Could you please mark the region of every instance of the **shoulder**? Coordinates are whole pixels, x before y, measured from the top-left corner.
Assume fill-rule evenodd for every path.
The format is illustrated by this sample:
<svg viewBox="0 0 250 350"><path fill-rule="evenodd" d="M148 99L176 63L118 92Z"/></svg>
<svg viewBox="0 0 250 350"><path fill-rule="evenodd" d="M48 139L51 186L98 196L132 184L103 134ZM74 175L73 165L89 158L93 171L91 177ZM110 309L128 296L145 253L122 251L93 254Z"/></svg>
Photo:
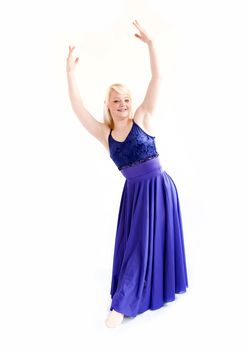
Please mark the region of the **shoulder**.
<svg viewBox="0 0 250 350"><path fill-rule="evenodd" d="M100 123L102 124L103 134L105 135L109 135L109 134L111 130L111 128L105 123Z"/></svg>
<svg viewBox="0 0 250 350"><path fill-rule="evenodd" d="M140 106L136 111L134 115L134 120L144 131L150 135L154 135L155 133L152 119L152 115L143 111L143 110Z"/></svg>
<svg viewBox="0 0 250 350"><path fill-rule="evenodd" d="M110 132L111 132L111 128L105 123L101 122L103 123L99 123L101 124L101 130L102 130L99 141L100 141L108 152L109 152L109 144L108 140Z"/></svg>

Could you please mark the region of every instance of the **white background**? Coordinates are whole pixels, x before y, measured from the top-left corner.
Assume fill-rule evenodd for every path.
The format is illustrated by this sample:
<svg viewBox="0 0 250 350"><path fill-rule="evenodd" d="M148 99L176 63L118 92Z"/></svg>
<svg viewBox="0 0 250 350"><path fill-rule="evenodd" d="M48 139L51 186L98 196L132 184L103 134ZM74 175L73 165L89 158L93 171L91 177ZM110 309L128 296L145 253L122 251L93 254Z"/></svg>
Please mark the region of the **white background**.
<svg viewBox="0 0 250 350"><path fill-rule="evenodd" d="M249 340L246 333L249 322L249 180L249 126L250 59L249 40L250 28L247 1L183 1L97 1L49 2L13 1L1 7L1 123L0 128L1 172L0 303L1 349L91 349L97 346L107 349L143 348L194 349L234 348L249 349ZM160 66L164 79L154 120L157 147L165 170L174 180L178 190L182 214L189 282L188 292L157 311L148 311L116 329L107 329L104 324L110 305L110 287L113 250L118 211L124 180L103 146L84 129L71 108L68 94L65 68L69 45L76 46L73 57L80 57L76 73L81 96L87 109L101 122L105 89L115 81L128 84L134 95L135 106L140 103L145 93L150 76L149 58L146 45L134 36L137 31L132 23L135 18L154 36L158 51Z"/></svg>

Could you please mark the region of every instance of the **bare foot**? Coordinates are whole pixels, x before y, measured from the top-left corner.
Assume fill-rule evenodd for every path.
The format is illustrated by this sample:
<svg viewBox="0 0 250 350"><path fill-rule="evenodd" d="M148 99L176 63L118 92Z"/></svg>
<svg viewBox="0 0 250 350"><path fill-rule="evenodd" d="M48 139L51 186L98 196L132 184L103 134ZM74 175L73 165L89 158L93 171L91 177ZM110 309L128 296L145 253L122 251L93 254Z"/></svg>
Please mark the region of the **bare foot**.
<svg viewBox="0 0 250 350"><path fill-rule="evenodd" d="M105 323L108 328L114 328L118 326L122 323L124 316L124 315L118 312L113 309L110 313Z"/></svg>

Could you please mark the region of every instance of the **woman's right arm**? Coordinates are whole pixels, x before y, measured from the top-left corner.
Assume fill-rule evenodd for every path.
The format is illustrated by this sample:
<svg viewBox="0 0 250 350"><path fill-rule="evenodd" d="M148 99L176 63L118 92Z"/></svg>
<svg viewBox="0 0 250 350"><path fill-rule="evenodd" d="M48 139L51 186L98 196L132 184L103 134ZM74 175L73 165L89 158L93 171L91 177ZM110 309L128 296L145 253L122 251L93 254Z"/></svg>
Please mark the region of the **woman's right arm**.
<svg viewBox="0 0 250 350"><path fill-rule="evenodd" d="M86 109L83 104L79 91L76 80L75 73L75 68L79 60L78 56L74 62L72 56L72 52L75 47L71 48L69 45L69 55L68 55L66 68L69 94L70 99L73 110L82 124L86 129L89 133L99 140L105 147L107 150L107 133L109 132L108 128L105 124L100 122L93 117Z"/></svg>

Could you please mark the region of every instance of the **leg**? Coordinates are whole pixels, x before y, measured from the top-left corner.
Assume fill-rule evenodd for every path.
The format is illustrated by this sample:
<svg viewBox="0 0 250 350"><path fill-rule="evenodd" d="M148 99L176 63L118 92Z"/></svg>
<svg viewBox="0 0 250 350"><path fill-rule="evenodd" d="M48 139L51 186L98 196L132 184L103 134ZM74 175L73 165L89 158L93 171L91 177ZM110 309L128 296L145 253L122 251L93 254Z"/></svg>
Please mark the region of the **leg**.
<svg viewBox="0 0 250 350"><path fill-rule="evenodd" d="M110 313L105 323L108 328L114 328L118 326L122 323L124 316L123 314L118 312L113 309Z"/></svg>

